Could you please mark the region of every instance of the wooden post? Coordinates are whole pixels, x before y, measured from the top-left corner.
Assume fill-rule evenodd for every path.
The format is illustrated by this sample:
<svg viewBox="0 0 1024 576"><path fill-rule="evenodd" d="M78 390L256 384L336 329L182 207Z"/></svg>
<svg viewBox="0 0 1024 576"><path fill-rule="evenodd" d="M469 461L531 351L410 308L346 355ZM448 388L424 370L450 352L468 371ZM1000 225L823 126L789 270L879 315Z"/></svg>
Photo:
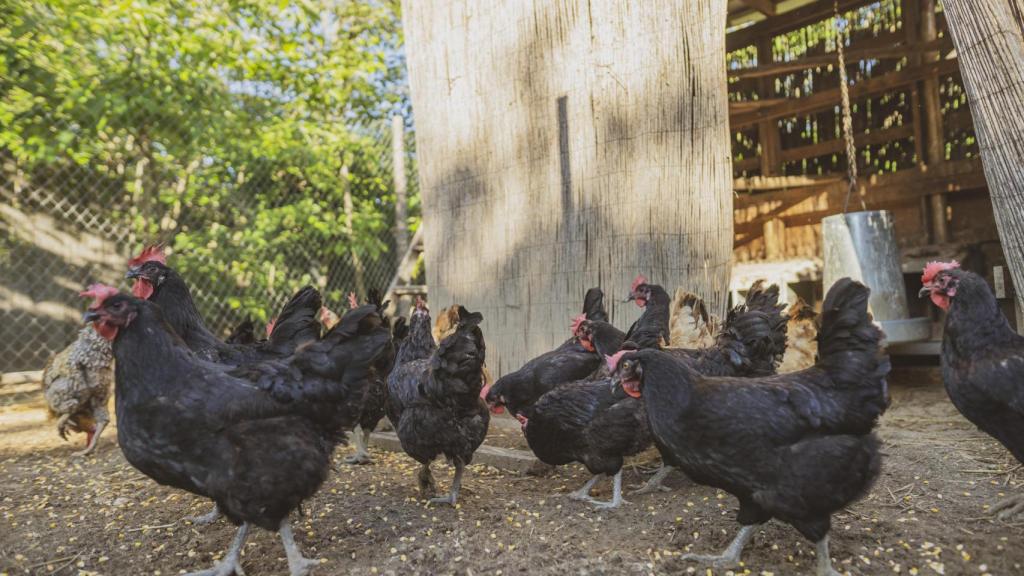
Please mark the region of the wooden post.
<svg viewBox="0 0 1024 576"><path fill-rule="evenodd" d="M958 52L961 70L977 137L1003 251L1013 280L1018 310L1024 308L1024 172L1020 169L1024 164L1024 38L1020 16L1023 2L1007 0L944 0L943 6L951 34Z"/></svg>
<svg viewBox="0 0 1024 576"><path fill-rule="evenodd" d="M930 168L945 160L944 138L938 80L937 75L930 75L922 81L923 118L926 132L925 151L925 162ZM951 239L947 217L947 199L945 194L937 193L929 196L931 239L935 244L948 243ZM920 0L918 17L920 21L918 41L929 42L937 39L936 0ZM933 52L922 55L923 64L939 60L939 52Z"/></svg>
<svg viewBox="0 0 1024 576"><path fill-rule="evenodd" d="M456 302L484 315L488 367L498 376L566 340L568 319L579 312L587 288L601 286L615 324L625 326L640 314L637 307L620 303L638 272L671 291L680 285L700 294L715 314L725 314L733 250L733 203L725 48L727 0L663 0L633 4L616 0L561 0L554 2L512 0L402 0L422 199L427 282L432 300L447 304Z"/></svg>
<svg viewBox="0 0 1024 576"><path fill-rule="evenodd" d="M786 253L785 238L786 226L783 220L777 218L765 222L763 226L763 239L765 247L765 255L767 260L781 260L785 259Z"/></svg>
<svg viewBox="0 0 1024 576"><path fill-rule="evenodd" d="M343 164L340 170L339 178L343 187L343 207L345 218L345 232L349 239L349 248L352 258L357 294L361 301L368 294L365 282L365 269L355 241L354 220L354 203L352 198L348 164Z"/></svg>
<svg viewBox="0 0 1024 576"><path fill-rule="evenodd" d="M761 146L761 176L773 176L781 173L781 140L778 127L778 122L774 120L763 120L758 123L758 135ZM759 40L756 45L758 66L772 62L771 37L766 37ZM758 94L760 99L765 100L774 97L774 77L765 77L758 80Z"/></svg>
<svg viewBox="0 0 1024 576"><path fill-rule="evenodd" d="M394 232L396 252L400 257L404 256L408 248L408 215L407 181L405 169L404 122L403 116L395 114L392 118L392 158L393 181L395 196L395 221Z"/></svg>

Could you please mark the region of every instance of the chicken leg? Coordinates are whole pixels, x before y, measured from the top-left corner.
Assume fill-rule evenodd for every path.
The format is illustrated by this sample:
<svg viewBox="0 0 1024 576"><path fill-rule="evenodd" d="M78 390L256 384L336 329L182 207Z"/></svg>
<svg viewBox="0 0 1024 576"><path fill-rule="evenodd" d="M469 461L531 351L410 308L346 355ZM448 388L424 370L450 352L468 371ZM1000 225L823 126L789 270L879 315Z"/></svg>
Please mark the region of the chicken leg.
<svg viewBox="0 0 1024 576"><path fill-rule="evenodd" d="M568 494L568 497L574 500L590 500L591 498L590 493L594 486L605 474L596 474L579 489Z"/></svg>
<svg viewBox="0 0 1024 576"><path fill-rule="evenodd" d="M289 568L290 576L308 576L312 571L314 567L320 564L319 559L309 559L304 557L295 542L289 520L286 518L281 522L278 533L281 537L285 550Z"/></svg>
<svg viewBox="0 0 1024 576"><path fill-rule="evenodd" d="M995 514L998 520L1005 521L1013 520L1024 513L1024 494L1008 497L996 503L992 506L990 511Z"/></svg>
<svg viewBox="0 0 1024 576"><path fill-rule="evenodd" d="M200 516L194 516L186 517L183 519L197 526L205 526L213 523L221 517L221 512L215 502L214 508L209 512Z"/></svg>
<svg viewBox="0 0 1024 576"><path fill-rule="evenodd" d="M355 439L356 449L355 454L349 456L344 459L345 464L367 464L372 462L368 452L368 442L370 434L372 430L364 430L361 425L357 425L353 431L353 435Z"/></svg>
<svg viewBox="0 0 1024 576"><path fill-rule="evenodd" d="M613 476L613 495L611 501L599 501L589 497L585 499L599 509L613 509L618 507L624 503L629 503L622 496L622 471L621 469Z"/></svg>
<svg viewBox="0 0 1024 576"><path fill-rule="evenodd" d="M430 500L431 503L442 504L448 504L452 506L456 505L458 495L460 490L462 477L464 470L464 464L459 460L454 461L455 471L451 488L449 494L444 497L437 497Z"/></svg>
<svg viewBox="0 0 1024 576"><path fill-rule="evenodd" d="M239 560L240 551L246 538L249 526L248 523L243 523L238 529L234 540L221 561L216 564L213 568L198 572L189 573L185 576L231 576L233 575L244 576L244 572L241 567Z"/></svg>
<svg viewBox="0 0 1024 576"><path fill-rule="evenodd" d="M74 452L72 456L83 457L92 453L95 449L98 443L99 438L109 421L109 415L105 407L100 407L95 412L96 427L93 432L89 435L89 439L86 446L83 450Z"/></svg>
<svg viewBox="0 0 1024 576"><path fill-rule="evenodd" d="M752 538L758 526L756 525L742 526L737 535L722 554L715 555L685 554L679 558L683 560L687 560L711 565L718 568L723 568L736 565L740 561L740 557L743 550Z"/></svg>
<svg viewBox="0 0 1024 576"><path fill-rule="evenodd" d="M829 552L829 539L827 535L816 543L816 553L817 557L816 576L842 576L842 574L833 568Z"/></svg>
<svg viewBox="0 0 1024 576"><path fill-rule="evenodd" d="M663 485L663 481L673 469L671 465L663 464L647 482L641 487L631 492L632 495L641 495L653 493L660 491L665 492L671 491L671 489Z"/></svg>
<svg viewBox="0 0 1024 576"><path fill-rule="evenodd" d="M436 485L430 469L430 462L422 465L420 472L418 474L418 483L421 494L426 497L432 497L436 492Z"/></svg>

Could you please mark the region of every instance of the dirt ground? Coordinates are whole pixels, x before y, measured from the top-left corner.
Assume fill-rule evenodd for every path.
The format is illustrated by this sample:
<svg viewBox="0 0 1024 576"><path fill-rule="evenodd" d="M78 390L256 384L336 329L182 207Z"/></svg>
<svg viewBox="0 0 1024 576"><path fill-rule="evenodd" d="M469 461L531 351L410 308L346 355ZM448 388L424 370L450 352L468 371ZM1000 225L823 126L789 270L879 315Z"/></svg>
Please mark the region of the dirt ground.
<svg viewBox="0 0 1024 576"><path fill-rule="evenodd" d="M599 511L563 496L587 478L579 466L564 467L545 477L512 474L477 464L468 471L459 508L424 504L415 492L415 463L406 456L373 450L375 464L350 468L340 461L351 449L340 449L331 479L294 522L299 543L307 556L324 559L316 574L554 574L745 574L813 574L814 548L789 527L775 522L762 528L744 554L745 564L730 570L712 570L680 560L685 551L717 552L735 535L735 499L712 489L695 486L679 474L670 477L671 493L629 497L630 503L615 511ZM29 394L27 399L0 409L0 574L69 575L176 574L210 567L230 543L234 528L224 521L198 528L181 520L186 515L206 512L211 504L188 494L157 485L131 468L122 457L111 429L95 455L81 460L69 457L84 439L62 442L46 419L39 395ZM986 511L989 504L1003 496L1021 492L1024 472L1007 452L956 414L933 376L917 369L894 373L893 403L880 428L885 454L883 473L869 496L833 518L832 555L838 570L851 574L1024 574L1024 524L999 523ZM245 547L242 562L248 576L288 573L282 547L276 536L258 530ZM523 446L514 428L495 427L490 442L508 447ZM435 474L443 489L451 477L445 464L435 464ZM640 465L627 467L627 485L641 482ZM610 487L605 482L596 495L607 498Z"/></svg>

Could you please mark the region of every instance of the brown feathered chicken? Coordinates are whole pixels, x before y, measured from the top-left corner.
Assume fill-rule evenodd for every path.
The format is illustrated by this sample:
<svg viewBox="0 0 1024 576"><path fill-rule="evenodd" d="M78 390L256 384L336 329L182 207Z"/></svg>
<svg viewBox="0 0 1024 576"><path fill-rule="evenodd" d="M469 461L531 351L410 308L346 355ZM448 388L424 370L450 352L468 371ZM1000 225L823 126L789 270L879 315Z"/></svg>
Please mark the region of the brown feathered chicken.
<svg viewBox="0 0 1024 576"><path fill-rule="evenodd" d="M789 317L787 331L787 346L784 356L777 373L787 373L807 369L815 364L818 350L817 339L816 314L813 308L801 299L797 299L797 301L789 306L787 313Z"/></svg>
<svg viewBox="0 0 1024 576"><path fill-rule="evenodd" d="M435 342L440 342L445 338L455 333L459 325L459 311L460 305L455 304L445 309L442 309L434 325L432 332ZM485 388L489 390L494 383L494 381L485 362L482 367L482 375Z"/></svg>
<svg viewBox="0 0 1024 576"><path fill-rule="evenodd" d="M81 457L93 451L103 430L109 422L107 403L113 381L112 363L113 359L110 343L99 335L91 326L80 330L75 341L51 358L43 371L42 382L44 394L51 416L57 419L57 431L65 441L69 431L87 433L86 448L73 454Z"/></svg>
<svg viewBox="0 0 1024 576"><path fill-rule="evenodd" d="M716 336L720 322L714 315L709 314L703 300L698 296L681 287L676 290L670 309L670 341L669 346L673 348L698 349L714 346L716 342Z"/></svg>

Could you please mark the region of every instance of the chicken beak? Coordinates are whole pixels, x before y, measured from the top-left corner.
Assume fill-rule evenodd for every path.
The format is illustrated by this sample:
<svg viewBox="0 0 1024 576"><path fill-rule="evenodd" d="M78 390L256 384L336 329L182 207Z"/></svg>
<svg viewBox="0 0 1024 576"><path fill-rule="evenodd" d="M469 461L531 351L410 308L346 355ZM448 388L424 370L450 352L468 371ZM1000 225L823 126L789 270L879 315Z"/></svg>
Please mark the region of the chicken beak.
<svg viewBox="0 0 1024 576"><path fill-rule="evenodd" d="M931 294L931 287L927 286L925 286L921 288L921 289L918 293L918 297L921 298L925 297Z"/></svg>
<svg viewBox="0 0 1024 576"><path fill-rule="evenodd" d="M635 293L630 293L628 297L621 302L626 303L631 302L636 299L636 297Z"/></svg>
<svg viewBox="0 0 1024 576"><path fill-rule="evenodd" d="M127 279L133 279L138 278L142 276L141 269L140 267L132 267L126 272L125 277Z"/></svg>
<svg viewBox="0 0 1024 576"><path fill-rule="evenodd" d="M101 316L99 312L92 310L87 310L83 315L83 323L87 324L95 322L101 318Z"/></svg>

